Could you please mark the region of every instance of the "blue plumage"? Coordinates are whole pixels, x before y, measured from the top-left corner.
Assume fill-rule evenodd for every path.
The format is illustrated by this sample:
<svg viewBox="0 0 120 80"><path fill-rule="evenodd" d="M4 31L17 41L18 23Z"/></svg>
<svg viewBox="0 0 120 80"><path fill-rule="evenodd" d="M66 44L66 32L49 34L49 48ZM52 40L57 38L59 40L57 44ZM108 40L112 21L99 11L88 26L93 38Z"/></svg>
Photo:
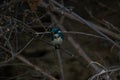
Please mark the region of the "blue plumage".
<svg viewBox="0 0 120 80"><path fill-rule="evenodd" d="M55 27L54 27L50 30L51 34L51 41L53 45L60 45L62 42L64 37L60 29Z"/></svg>

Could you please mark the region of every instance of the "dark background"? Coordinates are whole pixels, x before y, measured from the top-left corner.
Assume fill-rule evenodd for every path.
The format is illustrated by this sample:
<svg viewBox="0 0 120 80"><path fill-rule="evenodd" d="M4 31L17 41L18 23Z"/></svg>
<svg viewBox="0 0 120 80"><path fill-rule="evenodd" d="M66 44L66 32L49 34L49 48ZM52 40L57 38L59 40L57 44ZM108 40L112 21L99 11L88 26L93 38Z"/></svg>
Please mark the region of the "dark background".
<svg viewBox="0 0 120 80"><path fill-rule="evenodd" d="M44 8L36 1L38 0L22 0L17 2L13 0L1 0L0 3L0 25L2 29L3 27L3 32L0 33L0 45L10 50L9 45L7 45L4 36L8 37L10 36L9 40L12 46L14 52L16 52L22 49L25 44L34 36L35 36L32 32L32 30L40 32L44 32L47 27L49 32L49 28L48 26L53 22L47 12L50 8ZM120 15L120 1L118 0L63 0L64 3L62 3L66 8L70 9L85 19L94 23L115 33L119 35L120 20L119 21ZM105 66L107 69L111 68L117 68L120 64L120 53L119 48L115 47L113 44L106 40L93 37L79 34L70 34L75 40L83 49L90 58L94 61L96 61ZM22 55L32 63L40 67L45 71L53 76L58 79L60 78L59 68L56 54L53 46L49 45L50 41L49 35L48 34L43 36L41 41L41 35L40 35L36 38L32 42L29 46L22 51L21 55ZM14 58L14 59L7 63L5 64L9 64L1 67L0 68L0 80L50 80L44 76L40 73L27 66L16 58ZM64 69L65 80L86 80L96 73L95 72L91 67L88 67L89 63L87 63L85 59L83 57L79 56L79 60L66 54L64 50L61 50L62 57L63 61ZM89 33L94 34L100 36L100 35L85 25L74 20L69 19L66 16L63 22L63 26L69 31L72 31ZM73 54L77 53L77 52L74 48L68 41L66 37L69 35L65 34L64 35L64 40L62 46L64 49L72 53ZM1 49L0 50L0 60L1 62L6 60L10 58L11 54ZM119 80L120 78L120 72L118 71L111 75L112 80ZM15 22L13 18L16 18L20 20L26 24L30 26L30 29L21 23ZM104 21L108 21L112 25L114 25L114 27L108 26L105 25ZM58 19L62 16L55 12L53 12L53 13ZM119 40L114 38L115 37L108 36L112 39L119 44ZM90 11L93 17L87 13ZM45 25L45 27L42 26L41 23ZM11 3L8 5L4 5L8 3ZM62 2L60 1L56 0L60 3ZM47 4L49 2L46 0ZM40 23L38 19L40 19ZM35 14L36 12L37 16ZM10 31L13 30L13 32ZM44 16L43 18L41 17Z"/></svg>

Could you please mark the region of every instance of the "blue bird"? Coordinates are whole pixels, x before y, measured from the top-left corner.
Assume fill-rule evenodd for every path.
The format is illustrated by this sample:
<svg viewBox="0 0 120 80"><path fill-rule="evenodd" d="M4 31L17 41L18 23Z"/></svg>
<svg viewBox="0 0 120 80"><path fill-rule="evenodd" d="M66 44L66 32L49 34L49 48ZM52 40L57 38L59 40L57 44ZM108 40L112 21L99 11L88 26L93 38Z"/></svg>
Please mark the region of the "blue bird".
<svg viewBox="0 0 120 80"><path fill-rule="evenodd" d="M54 27L50 30L51 34L51 43L56 47L54 48L59 48L63 41L64 37L60 29L55 27Z"/></svg>

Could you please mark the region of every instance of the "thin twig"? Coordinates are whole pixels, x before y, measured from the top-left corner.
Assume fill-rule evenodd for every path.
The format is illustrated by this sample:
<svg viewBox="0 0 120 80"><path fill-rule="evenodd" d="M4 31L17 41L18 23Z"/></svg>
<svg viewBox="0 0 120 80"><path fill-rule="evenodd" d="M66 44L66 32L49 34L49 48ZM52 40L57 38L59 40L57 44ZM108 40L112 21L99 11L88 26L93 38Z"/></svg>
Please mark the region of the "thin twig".
<svg viewBox="0 0 120 80"><path fill-rule="evenodd" d="M89 79L89 80L93 80L97 77L104 74L112 72L120 71L120 68L114 68L116 69L104 70L96 74L90 78Z"/></svg>
<svg viewBox="0 0 120 80"><path fill-rule="evenodd" d="M102 26L95 24L94 24L96 27L97 28L101 31L114 38L118 40L120 40L120 35L113 32L107 29L102 27ZM94 16L93 15L91 11L86 8L85 9L88 13L90 17L99 23L106 26L106 22L105 24L104 20L100 20L98 19ZM92 23L92 22L91 21L91 23Z"/></svg>
<svg viewBox="0 0 120 80"><path fill-rule="evenodd" d="M10 52L13 59L14 53L13 48L10 42L10 41L6 36L5 34L4 36L3 36L6 41L7 44L10 50ZM2 31L4 30L0 29L2 33L4 32Z"/></svg>
<svg viewBox="0 0 120 80"><path fill-rule="evenodd" d="M82 35L89 36L97 38L103 39L107 40L105 38L100 36L88 33L83 32L71 31L62 31L63 34L78 34ZM42 34L50 34L50 32L36 32L35 34L41 35Z"/></svg>
<svg viewBox="0 0 120 80"><path fill-rule="evenodd" d="M52 80L58 80L49 74L45 72L39 67L33 64L25 58L23 56L19 55L18 55L14 57L16 57L17 58L21 61L28 65L29 66L33 68L37 71L38 71ZM0 47L1 48L7 52L9 52L9 53L11 52L7 49L1 46ZM3 66L4 66L4 65L3 64Z"/></svg>
<svg viewBox="0 0 120 80"><path fill-rule="evenodd" d="M113 43L116 47L120 48L120 45L118 44L106 35L97 28L96 27L96 26L90 23L80 16L73 12L68 9L54 0L49 0L52 2L56 5L60 7L61 8L55 7L54 6L53 10L59 12L59 13L64 12L64 15L68 17L76 20L84 24L92 29L96 32L100 34L102 36L106 38L109 42ZM42 6L46 7L48 6L44 3L42 3ZM62 9L62 10L61 11L61 9Z"/></svg>
<svg viewBox="0 0 120 80"><path fill-rule="evenodd" d="M31 40L30 38L30 42L29 40L24 47L19 51L16 53L14 53L13 57L8 59L7 61L4 61L0 63L1 64L6 63L10 61L23 51L26 47L28 47L29 44L33 41L35 37L34 36ZM11 52L10 51L10 53L11 53Z"/></svg>
<svg viewBox="0 0 120 80"><path fill-rule="evenodd" d="M49 74L45 72L39 67L33 64L24 57L20 55L17 56L16 56L19 60L23 62L33 68L37 71L38 71L49 78L49 79L54 80L58 80Z"/></svg>
<svg viewBox="0 0 120 80"><path fill-rule="evenodd" d="M108 26L109 26L116 31L120 33L120 30L115 26L111 23L109 21L103 20L103 21L107 27Z"/></svg>
<svg viewBox="0 0 120 80"><path fill-rule="evenodd" d="M78 53L78 55L82 56L89 64L92 60L87 56L87 54L86 53L76 41L69 35L68 34L67 38L70 43L71 43ZM50 12L51 17L55 22L59 28L63 31L67 31L66 30L62 25L61 26L55 16L51 13ZM100 71L99 67L93 64L90 65L90 66L95 69L96 72L99 72Z"/></svg>
<svg viewBox="0 0 120 80"><path fill-rule="evenodd" d="M61 80L64 80L64 76L63 65L62 61L61 54L59 49L55 49L58 59L59 65L61 76Z"/></svg>
<svg viewBox="0 0 120 80"><path fill-rule="evenodd" d="M27 71L25 72L20 74L13 77L11 77L8 79L6 80L12 80L22 76L24 76L30 72L31 71Z"/></svg>

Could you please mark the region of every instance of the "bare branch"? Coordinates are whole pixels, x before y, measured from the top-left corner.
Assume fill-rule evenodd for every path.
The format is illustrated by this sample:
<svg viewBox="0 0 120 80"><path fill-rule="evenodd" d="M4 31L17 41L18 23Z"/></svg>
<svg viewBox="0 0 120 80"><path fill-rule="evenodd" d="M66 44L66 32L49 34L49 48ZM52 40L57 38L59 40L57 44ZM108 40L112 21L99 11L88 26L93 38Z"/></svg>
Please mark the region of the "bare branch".
<svg viewBox="0 0 120 80"><path fill-rule="evenodd" d="M54 0L51 0L51 2L52 2L56 5L60 7L60 8L54 6L53 10L59 13L64 12L64 15L68 17L69 18L75 19L76 20L86 25L98 33L102 36L106 38L106 39L112 43L117 47L120 48L120 45L118 44L106 35L102 32L94 25L87 21L83 18L75 13L70 11L70 10L66 8L62 5L58 3ZM47 7L48 5L44 3L42 3L42 6Z"/></svg>
<svg viewBox="0 0 120 80"><path fill-rule="evenodd" d="M21 61L25 63L36 70L37 71L38 71L52 80L58 80L49 74L45 72L39 67L33 64L25 58L23 56L19 55L16 57Z"/></svg>
<svg viewBox="0 0 120 80"><path fill-rule="evenodd" d="M45 72L39 67L33 64L25 58L24 57L20 55L16 55L15 57L19 59L19 60L23 62L29 66L33 68L37 71L38 71L52 80L58 80L49 74ZM11 52L5 48L1 46L0 46L2 49L8 52Z"/></svg>
<svg viewBox="0 0 120 80"><path fill-rule="evenodd" d="M58 59L59 65L61 76L61 80L65 80L64 76L63 65L61 56L60 49L55 49Z"/></svg>

